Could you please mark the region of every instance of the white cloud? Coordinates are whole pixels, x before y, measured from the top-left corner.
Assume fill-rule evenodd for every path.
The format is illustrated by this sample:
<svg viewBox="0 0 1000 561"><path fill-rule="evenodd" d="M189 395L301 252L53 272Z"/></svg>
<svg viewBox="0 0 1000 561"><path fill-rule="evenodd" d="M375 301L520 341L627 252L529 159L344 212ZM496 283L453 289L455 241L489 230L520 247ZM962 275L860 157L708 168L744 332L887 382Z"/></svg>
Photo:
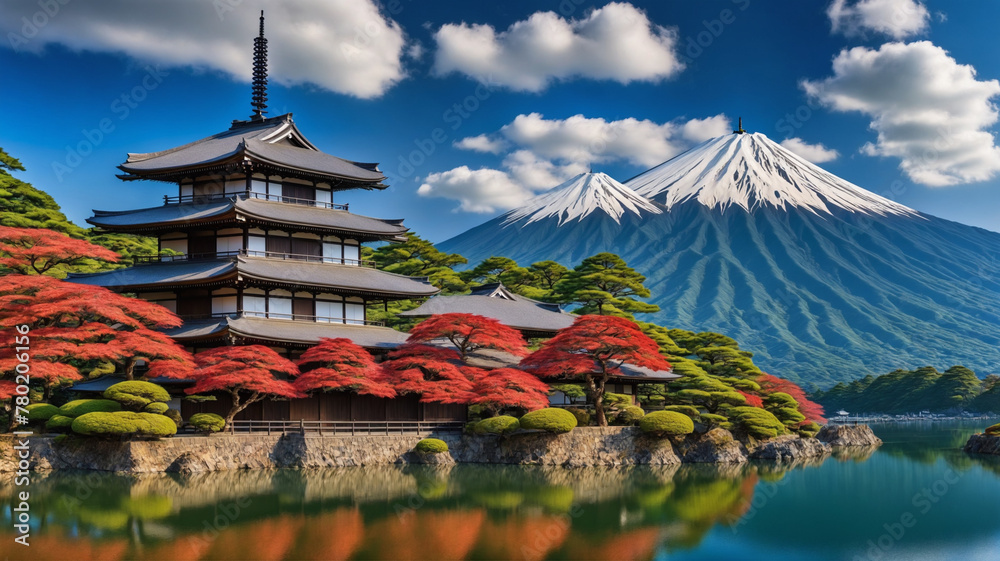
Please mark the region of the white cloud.
<svg viewBox="0 0 1000 561"><path fill-rule="evenodd" d="M487 213L519 207L531 196L552 188L579 174L587 172L591 164L622 161L644 166L656 165L689 148L691 144L731 132L731 122L722 114L702 119L678 120L660 124L650 121L631 118L614 121L577 115L561 120L547 120L538 112L519 116L496 133L464 138L454 144L459 148L494 153L513 150L502 159L502 169L482 168L474 171L464 166L444 172L430 174L418 189L419 195L444 197L460 201L460 210Z"/></svg>
<svg viewBox="0 0 1000 561"><path fill-rule="evenodd" d="M808 161L817 164L832 161L839 157L839 152L834 149L828 149L822 143L810 144L797 137L784 139L780 144L787 149Z"/></svg>
<svg viewBox="0 0 1000 561"><path fill-rule="evenodd" d="M220 71L242 81L250 82L253 38L257 35L260 10L265 8L270 80L286 85L311 84L324 89L361 98L377 98L405 76L401 60L406 50L406 39L400 25L381 14L374 0L290 0L284 3L253 0L178 1L174 0L102 0L98 2L77 2L64 6L30 37L23 34L24 16L30 20L40 9L38 0L4 0L0 5L0 32L16 50L40 53L47 44L61 44L75 50L124 53L142 61L170 67L190 67Z"/></svg>
<svg viewBox="0 0 1000 561"><path fill-rule="evenodd" d="M537 12L499 32L489 25L460 23L443 25L434 35L437 46L434 69L437 76L456 72L517 90L538 92L544 89L554 80L564 80L577 77L615 81L625 84L635 81L658 81L673 75L684 68L676 53L677 34L674 29L652 24L643 11L627 3L611 3L593 11L586 18L565 20L553 12Z"/></svg>
<svg viewBox="0 0 1000 561"><path fill-rule="evenodd" d="M486 153L490 153L497 154L505 150L506 144L502 139L492 138L485 134L481 134L473 137L467 137L454 142L454 146L460 149Z"/></svg>
<svg viewBox="0 0 1000 561"><path fill-rule="evenodd" d="M887 35L895 39L902 39L926 30L930 16L929 12L922 2L915 0L860 0L849 5L847 0L833 0L827 9L827 14L830 19L833 32L841 32L847 36L856 36L871 31Z"/></svg>
<svg viewBox="0 0 1000 561"><path fill-rule="evenodd" d="M988 180L1000 172L1000 152L991 133L984 129L994 124L998 118L997 106L992 101L1000 92L998 80L978 81L973 66L959 64L944 50L928 42L907 43L888 43L876 50L860 47L842 51L833 61L833 75L823 80L802 82L802 86L809 95L836 111L858 111L872 118L870 127L878 134L876 142L862 148L865 154L900 158L900 168L914 181L929 186L945 186Z"/></svg>
<svg viewBox="0 0 1000 561"><path fill-rule="evenodd" d="M418 190L418 195L442 197L460 201L460 210L481 213L491 213L499 209L513 208L532 196L532 192L510 178L508 174L500 170L486 168L473 170L464 165L444 172L429 174Z"/></svg>

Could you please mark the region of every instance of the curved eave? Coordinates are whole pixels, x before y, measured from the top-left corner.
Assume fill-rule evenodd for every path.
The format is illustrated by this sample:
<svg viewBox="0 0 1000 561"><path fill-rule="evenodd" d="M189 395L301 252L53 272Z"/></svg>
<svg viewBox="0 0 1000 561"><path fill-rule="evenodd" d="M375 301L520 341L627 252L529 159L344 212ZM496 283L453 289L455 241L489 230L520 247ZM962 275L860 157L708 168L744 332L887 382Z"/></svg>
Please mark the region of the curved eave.
<svg viewBox="0 0 1000 561"><path fill-rule="evenodd" d="M440 291L424 278L408 277L374 269L339 264L281 261L270 258L240 258L238 267L241 278L265 284L281 285L298 288L313 288L340 294L352 294L385 298L405 299L429 297Z"/></svg>
<svg viewBox="0 0 1000 561"><path fill-rule="evenodd" d="M164 332L182 344L207 344L227 342L233 339L276 346L296 346L307 347L317 344L320 338L347 338L364 348L388 351L406 342L407 334L384 327L321 323L306 321L238 317L215 320L200 320L187 322L181 327Z"/></svg>

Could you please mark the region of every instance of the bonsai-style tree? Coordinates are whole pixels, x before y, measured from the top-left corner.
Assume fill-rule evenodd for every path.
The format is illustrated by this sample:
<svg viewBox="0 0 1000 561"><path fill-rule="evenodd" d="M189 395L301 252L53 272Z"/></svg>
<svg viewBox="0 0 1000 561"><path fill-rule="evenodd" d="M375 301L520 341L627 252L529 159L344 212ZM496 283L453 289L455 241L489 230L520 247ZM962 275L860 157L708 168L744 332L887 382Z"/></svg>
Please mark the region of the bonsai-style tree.
<svg viewBox="0 0 1000 561"><path fill-rule="evenodd" d="M383 370L366 350L345 338L322 338L318 344L305 352L296 363L302 373L294 380L293 385L298 391L309 392L317 390L326 391L349 391L359 394L388 398L395 397L396 392L388 382Z"/></svg>
<svg viewBox="0 0 1000 561"><path fill-rule="evenodd" d="M282 357L272 349L261 345L220 347L200 352L193 357L198 368L187 374L195 380L194 386L185 390L189 395L218 391L228 393L232 399L232 405L225 418L226 426L230 425L236 415L251 405L268 398L275 399L305 397L304 393L296 389L289 380L300 373L294 363Z"/></svg>
<svg viewBox="0 0 1000 561"><path fill-rule="evenodd" d="M765 404L769 402L769 397L779 393L785 394L797 403L798 410L804 417L803 423L814 422L825 425L824 410L821 405L810 400L800 386L791 381L768 374L764 374L756 380L761 386ZM793 407L784 396L779 396L770 400L775 407L788 409Z"/></svg>
<svg viewBox="0 0 1000 561"><path fill-rule="evenodd" d="M0 349L0 372L5 379L11 379L18 363L13 344L14 326L29 325L32 381L42 381L47 397L50 389L64 380L76 380L99 364L110 363L121 369L127 379L133 379L136 366L142 361L151 362L151 367L166 372L173 368L185 370L192 366L190 354L169 337L154 329L180 326L181 321L176 315L159 305L139 299L122 296L104 288L64 282L47 276L10 274L0 278L0 330L10 337L9 342Z"/></svg>
<svg viewBox="0 0 1000 561"><path fill-rule="evenodd" d="M469 353L485 348L497 350L520 356L527 354L526 344L519 331L506 326L494 319L467 313L451 313L431 316L413 328L408 338L407 343L425 343L438 339L446 339L454 345L463 363L467 361Z"/></svg>
<svg viewBox="0 0 1000 561"><path fill-rule="evenodd" d="M525 358L521 363L522 367L541 376L583 381L588 395L595 405L598 426L608 426L603 406L605 386L609 379L622 374L620 367L626 363L661 371L670 369L671 365L658 351L657 343L644 334L634 321L624 318L609 316L584 316L577 319L573 325L560 331L556 336L543 344L542 348Z"/></svg>
<svg viewBox="0 0 1000 561"><path fill-rule="evenodd" d="M54 276L65 276L59 271L53 269L59 266L78 266L94 261L117 262L120 256L113 251L81 239L76 239L52 230L40 228L17 228L0 225L0 266L24 274L50 274Z"/></svg>
<svg viewBox="0 0 1000 561"><path fill-rule="evenodd" d="M412 233L407 233L407 242L387 244L374 250L371 256L379 268L389 272L410 276L427 276L433 285L441 289L445 293L461 293L468 289L467 283L453 270L453 266L467 263L467 259L459 254L447 254L437 250L433 244Z"/></svg>
<svg viewBox="0 0 1000 561"><path fill-rule="evenodd" d="M600 253L585 259L575 268L562 276L561 280L554 287L553 296L557 301L565 303L577 303L581 305L575 312L581 314L613 315L632 318L632 313L650 313L660 311L658 306L636 300L636 298L649 298L650 292L644 285L645 277L627 265L620 256L610 253Z"/></svg>
<svg viewBox="0 0 1000 561"><path fill-rule="evenodd" d="M549 386L533 374L518 369L510 368L499 368L484 373L476 378L472 390L476 397L472 399L472 403L483 406L486 416L492 416L504 409L512 408L525 409L530 411L547 407L549 403L548 396Z"/></svg>
<svg viewBox="0 0 1000 561"><path fill-rule="evenodd" d="M476 396L473 392L473 380L484 373L481 369L463 365L457 352L453 350L429 345L407 343L389 354L389 360L381 364L389 376L390 382L398 394L419 394L423 402L457 403L462 404L470 403Z"/></svg>

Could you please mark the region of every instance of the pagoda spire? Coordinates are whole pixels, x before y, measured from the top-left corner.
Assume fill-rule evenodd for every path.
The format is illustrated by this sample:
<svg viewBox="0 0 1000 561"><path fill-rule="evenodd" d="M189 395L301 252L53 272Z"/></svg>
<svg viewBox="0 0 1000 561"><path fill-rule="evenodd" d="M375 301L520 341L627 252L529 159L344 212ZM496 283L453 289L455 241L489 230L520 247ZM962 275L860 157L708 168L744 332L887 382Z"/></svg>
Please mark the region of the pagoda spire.
<svg viewBox="0 0 1000 561"><path fill-rule="evenodd" d="M260 19L260 25L259 36L254 39L254 46L252 92L252 99L253 115L250 116L251 120L260 120L264 119L267 97L267 40L264 36L264 13L262 9Z"/></svg>
<svg viewBox="0 0 1000 561"><path fill-rule="evenodd" d="M747 131L743 129L742 124L742 117L738 117L738 129L733 131L734 134L743 134L747 132Z"/></svg>

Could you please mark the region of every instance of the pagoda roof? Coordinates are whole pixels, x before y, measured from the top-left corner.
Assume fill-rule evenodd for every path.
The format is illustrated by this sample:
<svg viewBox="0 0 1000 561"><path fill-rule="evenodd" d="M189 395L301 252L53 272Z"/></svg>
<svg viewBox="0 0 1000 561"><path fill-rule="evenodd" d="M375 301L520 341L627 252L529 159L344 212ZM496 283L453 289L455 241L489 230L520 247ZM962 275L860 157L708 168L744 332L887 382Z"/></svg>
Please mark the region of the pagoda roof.
<svg viewBox="0 0 1000 561"><path fill-rule="evenodd" d="M118 177L125 180L144 179L172 180L178 176L201 170L221 169L227 164L243 165L246 160L276 170L285 170L331 182L334 189L342 182L352 183L345 188L361 187L385 189L380 183L385 179L377 164L353 162L322 152L299 131L292 119L292 113L266 119L234 122L229 130L172 149L148 153L129 153L126 162L117 167L126 173Z"/></svg>
<svg viewBox="0 0 1000 561"><path fill-rule="evenodd" d="M259 199L232 196L206 202L173 204L128 211L110 211L94 210L94 215L87 222L102 229L124 231L160 230L165 228L182 227L238 220L261 225L295 226L299 228L331 232L345 235L376 239L401 239L408 230L399 219L379 219L351 213L345 210L333 209Z"/></svg>
<svg viewBox="0 0 1000 561"><path fill-rule="evenodd" d="M505 325L522 331L546 333L553 333L572 324L576 316L562 311L557 304L544 303L514 293L498 282L474 288L472 294L466 295L434 296L415 309L399 313L402 317L425 317L433 315L451 313L469 313L495 319Z"/></svg>
<svg viewBox="0 0 1000 561"><path fill-rule="evenodd" d="M85 274L69 274L66 281L117 289L166 289L174 286L216 284L232 280L251 280L261 284L320 290L343 294L366 294L404 298L428 297L439 291L424 278L409 277L362 266L261 257L239 256L227 259L180 261L140 265L105 272Z"/></svg>
<svg viewBox="0 0 1000 561"><path fill-rule="evenodd" d="M245 317L227 317L219 319L193 320L186 321L183 326L165 331L166 334L183 343L232 337L279 343L296 343L306 345L318 344L320 338L347 338L362 347L392 349L404 343L409 335L386 327L330 323L296 320L272 319Z"/></svg>

